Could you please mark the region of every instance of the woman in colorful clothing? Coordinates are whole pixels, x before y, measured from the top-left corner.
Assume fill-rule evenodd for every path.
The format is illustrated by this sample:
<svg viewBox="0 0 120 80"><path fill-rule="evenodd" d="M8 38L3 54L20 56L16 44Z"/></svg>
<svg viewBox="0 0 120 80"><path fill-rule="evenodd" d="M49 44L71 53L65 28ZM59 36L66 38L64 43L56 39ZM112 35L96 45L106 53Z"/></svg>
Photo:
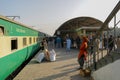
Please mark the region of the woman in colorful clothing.
<svg viewBox="0 0 120 80"><path fill-rule="evenodd" d="M83 37L82 43L80 47L80 51L78 55L78 62L80 66L79 70L80 69L83 69L84 63L85 59L86 61L87 54L88 42L88 38L87 37Z"/></svg>

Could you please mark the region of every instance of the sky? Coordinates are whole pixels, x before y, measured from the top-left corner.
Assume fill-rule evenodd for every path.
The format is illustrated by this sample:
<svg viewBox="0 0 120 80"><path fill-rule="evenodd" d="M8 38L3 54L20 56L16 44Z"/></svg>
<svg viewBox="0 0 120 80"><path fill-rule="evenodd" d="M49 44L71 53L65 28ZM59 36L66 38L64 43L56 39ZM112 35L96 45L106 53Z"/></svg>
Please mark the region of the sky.
<svg viewBox="0 0 120 80"><path fill-rule="evenodd" d="M15 20L26 25L31 26L31 27L46 33L50 35L53 35L56 29L62 25L64 23L69 20L77 17L81 17L85 16L88 17L92 17L100 20L104 22L105 20L116 5L117 4L119 0L0 0L0 15L5 16L20 16L20 20L19 18L15 18ZM120 10L117 14L117 20L120 20Z"/></svg>

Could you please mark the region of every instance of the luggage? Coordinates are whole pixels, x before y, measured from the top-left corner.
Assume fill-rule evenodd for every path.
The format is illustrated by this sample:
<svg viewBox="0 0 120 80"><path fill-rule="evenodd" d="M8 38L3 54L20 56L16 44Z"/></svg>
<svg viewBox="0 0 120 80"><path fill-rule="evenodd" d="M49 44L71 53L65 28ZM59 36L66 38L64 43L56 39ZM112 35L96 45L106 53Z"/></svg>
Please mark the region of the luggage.
<svg viewBox="0 0 120 80"><path fill-rule="evenodd" d="M50 52L50 61L55 61L56 59L56 53L53 48Z"/></svg>
<svg viewBox="0 0 120 80"><path fill-rule="evenodd" d="M36 55L36 61L40 63L41 63L41 62L45 56L43 52L41 53L39 53L37 57Z"/></svg>
<svg viewBox="0 0 120 80"><path fill-rule="evenodd" d="M51 51L48 51L47 49L43 52L38 52L38 54L36 56L36 61L40 63L45 59L47 61L55 61L56 59L56 53L53 48Z"/></svg>

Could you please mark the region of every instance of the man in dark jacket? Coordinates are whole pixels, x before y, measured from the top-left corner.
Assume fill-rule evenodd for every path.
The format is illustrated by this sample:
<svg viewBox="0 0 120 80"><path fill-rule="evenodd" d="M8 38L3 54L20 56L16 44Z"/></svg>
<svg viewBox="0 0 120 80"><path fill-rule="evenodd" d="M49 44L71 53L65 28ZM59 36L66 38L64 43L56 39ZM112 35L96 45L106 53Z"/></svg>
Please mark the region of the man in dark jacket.
<svg viewBox="0 0 120 80"><path fill-rule="evenodd" d="M114 40L112 35L111 34L109 40L108 38L108 42L109 54L111 52L114 46Z"/></svg>

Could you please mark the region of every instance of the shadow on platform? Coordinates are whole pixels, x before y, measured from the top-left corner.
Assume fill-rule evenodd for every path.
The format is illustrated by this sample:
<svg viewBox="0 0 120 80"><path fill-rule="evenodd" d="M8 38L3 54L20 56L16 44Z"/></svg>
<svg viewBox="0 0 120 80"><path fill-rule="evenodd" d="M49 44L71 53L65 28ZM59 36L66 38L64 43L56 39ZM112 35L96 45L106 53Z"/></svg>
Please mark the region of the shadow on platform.
<svg viewBox="0 0 120 80"><path fill-rule="evenodd" d="M80 76L79 74L76 74L69 77L68 75L69 75L79 70L75 69L70 69L66 71L62 71L62 73L57 74L49 76L43 78L35 79L36 80L64 80L62 79L67 80L89 80L85 78Z"/></svg>

